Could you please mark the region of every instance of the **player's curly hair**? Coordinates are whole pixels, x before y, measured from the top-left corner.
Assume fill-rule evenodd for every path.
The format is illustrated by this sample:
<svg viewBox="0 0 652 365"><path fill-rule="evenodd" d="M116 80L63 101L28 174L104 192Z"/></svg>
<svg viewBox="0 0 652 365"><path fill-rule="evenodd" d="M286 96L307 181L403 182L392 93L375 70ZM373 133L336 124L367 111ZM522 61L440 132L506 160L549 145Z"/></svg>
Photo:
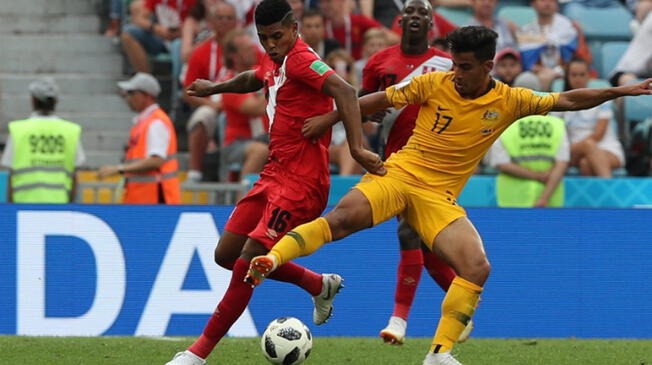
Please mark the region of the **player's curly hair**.
<svg viewBox="0 0 652 365"><path fill-rule="evenodd" d="M255 23L258 25L267 26L281 21L283 25L296 21L295 19L290 6L286 0L264 0L255 8Z"/></svg>
<svg viewBox="0 0 652 365"><path fill-rule="evenodd" d="M447 40L452 53L473 52L475 57L481 61L493 60L496 52L496 42L498 35L495 31L483 26L466 26L455 30L447 36Z"/></svg>

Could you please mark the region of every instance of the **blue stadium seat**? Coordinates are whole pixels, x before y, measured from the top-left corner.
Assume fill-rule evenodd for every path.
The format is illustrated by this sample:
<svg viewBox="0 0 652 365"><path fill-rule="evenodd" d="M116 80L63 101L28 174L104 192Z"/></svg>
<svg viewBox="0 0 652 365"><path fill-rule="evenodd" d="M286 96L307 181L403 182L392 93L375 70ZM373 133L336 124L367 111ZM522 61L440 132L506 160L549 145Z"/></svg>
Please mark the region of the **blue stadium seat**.
<svg viewBox="0 0 652 365"><path fill-rule="evenodd" d="M532 7L528 6L503 6L498 12L498 16L505 18L510 20L519 26L522 26L533 21L536 17L536 12Z"/></svg>
<svg viewBox="0 0 652 365"><path fill-rule="evenodd" d="M628 25L632 18L631 12L622 6L606 8L590 8L579 5L566 7L565 15L578 22L585 34L588 40L601 40L605 41L612 40L629 40L633 37Z"/></svg>
<svg viewBox="0 0 652 365"><path fill-rule="evenodd" d="M602 60L602 66L600 70L600 76L604 78L608 77L615 67L620 59L627 49L629 45L629 42L619 41L615 41L611 42L607 42L603 44L600 51Z"/></svg>
<svg viewBox="0 0 652 365"><path fill-rule="evenodd" d="M629 122L636 121L642 121L649 117L652 117L652 95L641 95L643 96L629 97L625 97L624 103L625 109L625 120ZM638 80L641 82L644 80Z"/></svg>
<svg viewBox="0 0 652 365"><path fill-rule="evenodd" d="M463 26L467 25L472 17L472 10L465 8L451 8L442 6L437 8L437 12L445 18L451 22L458 26Z"/></svg>
<svg viewBox="0 0 652 365"><path fill-rule="evenodd" d="M607 80L601 79L590 79L588 85L589 88L607 88L611 86L609 82ZM552 82L551 90L554 92L560 92L565 90L563 90L564 84L564 80L562 79L557 79Z"/></svg>

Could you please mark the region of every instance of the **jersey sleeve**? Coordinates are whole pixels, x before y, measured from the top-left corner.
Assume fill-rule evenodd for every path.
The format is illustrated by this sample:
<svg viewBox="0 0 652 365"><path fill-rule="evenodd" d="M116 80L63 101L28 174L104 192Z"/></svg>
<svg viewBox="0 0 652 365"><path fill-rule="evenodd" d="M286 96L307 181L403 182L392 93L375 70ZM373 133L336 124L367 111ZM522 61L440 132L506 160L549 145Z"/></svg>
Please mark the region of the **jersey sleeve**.
<svg viewBox="0 0 652 365"><path fill-rule="evenodd" d="M316 90L321 91L323 84L327 77L335 72L315 54L311 52L302 52L296 54L287 60L286 69L286 74L289 79L293 79L297 81L302 82L307 85Z"/></svg>
<svg viewBox="0 0 652 365"><path fill-rule="evenodd" d="M515 111L516 115L515 121L516 120L529 115L544 115L551 111L552 109L557 103L559 99L559 93L548 93L535 91L524 88L511 88L512 95L510 109Z"/></svg>
<svg viewBox="0 0 652 365"><path fill-rule="evenodd" d="M377 54L372 56L368 61L363 69L362 74L362 89L369 91L377 91L381 87L377 68L380 57L376 57Z"/></svg>
<svg viewBox="0 0 652 365"><path fill-rule="evenodd" d="M386 96L388 101L394 108L399 109L407 105L421 105L425 103L429 97L432 90L437 84L437 79L441 76L437 75L440 73L433 72L415 77L409 81L402 82L386 89Z"/></svg>

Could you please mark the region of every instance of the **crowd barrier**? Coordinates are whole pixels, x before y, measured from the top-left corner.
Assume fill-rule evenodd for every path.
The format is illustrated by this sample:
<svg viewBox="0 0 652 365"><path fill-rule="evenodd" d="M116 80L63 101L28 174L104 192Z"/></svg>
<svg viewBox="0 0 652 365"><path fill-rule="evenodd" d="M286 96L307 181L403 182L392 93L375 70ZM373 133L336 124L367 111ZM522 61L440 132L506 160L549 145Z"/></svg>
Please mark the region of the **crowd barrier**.
<svg viewBox="0 0 652 365"><path fill-rule="evenodd" d="M0 205L0 314L0 334L39 335L153 335L198 335L228 284L230 273L213 264L213 251L232 208L227 206L15 205ZM476 315L474 337L529 337L652 338L652 292L648 281L652 274L652 210L639 209L508 209L482 208L467 210L482 236L493 268ZM297 261L318 272L338 272L345 278L346 287L336 299L334 316L326 326L311 326L312 306L309 295L298 288L269 280L257 289L250 305L229 336L257 336L272 318L293 315L308 323L316 336L376 336L391 314L398 256L395 219L328 245L314 255ZM408 336L432 336L439 316L442 290L424 273L409 321Z"/></svg>

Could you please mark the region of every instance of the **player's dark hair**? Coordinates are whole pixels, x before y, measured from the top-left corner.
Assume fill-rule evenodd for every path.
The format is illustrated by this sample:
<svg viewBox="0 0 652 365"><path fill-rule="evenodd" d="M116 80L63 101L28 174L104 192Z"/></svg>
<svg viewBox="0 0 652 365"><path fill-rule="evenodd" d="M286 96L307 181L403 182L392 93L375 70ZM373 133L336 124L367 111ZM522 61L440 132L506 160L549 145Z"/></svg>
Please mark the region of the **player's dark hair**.
<svg viewBox="0 0 652 365"><path fill-rule="evenodd" d="M324 19L324 16L319 10L315 9L309 9L305 11L304 11L301 17L302 22L305 19L313 17L319 17L323 19Z"/></svg>
<svg viewBox="0 0 652 365"><path fill-rule="evenodd" d="M280 22L285 26L295 21L295 19L290 6L286 0L264 0L255 8L255 24L265 26Z"/></svg>
<svg viewBox="0 0 652 365"><path fill-rule="evenodd" d="M44 100L42 100L32 97L33 108L34 110L42 112L46 114L50 113L54 111L56 106L57 100L56 98L49 97Z"/></svg>
<svg viewBox="0 0 652 365"><path fill-rule="evenodd" d="M432 5L429 0L406 0L402 9L401 8L401 12L402 12L407 8L409 3L414 2L422 2L428 9L432 10Z"/></svg>
<svg viewBox="0 0 652 365"><path fill-rule="evenodd" d="M483 62L494 59L496 51L496 42L498 35L496 32L483 26L466 26L455 30L448 35L447 39L452 53L473 52L476 59Z"/></svg>

